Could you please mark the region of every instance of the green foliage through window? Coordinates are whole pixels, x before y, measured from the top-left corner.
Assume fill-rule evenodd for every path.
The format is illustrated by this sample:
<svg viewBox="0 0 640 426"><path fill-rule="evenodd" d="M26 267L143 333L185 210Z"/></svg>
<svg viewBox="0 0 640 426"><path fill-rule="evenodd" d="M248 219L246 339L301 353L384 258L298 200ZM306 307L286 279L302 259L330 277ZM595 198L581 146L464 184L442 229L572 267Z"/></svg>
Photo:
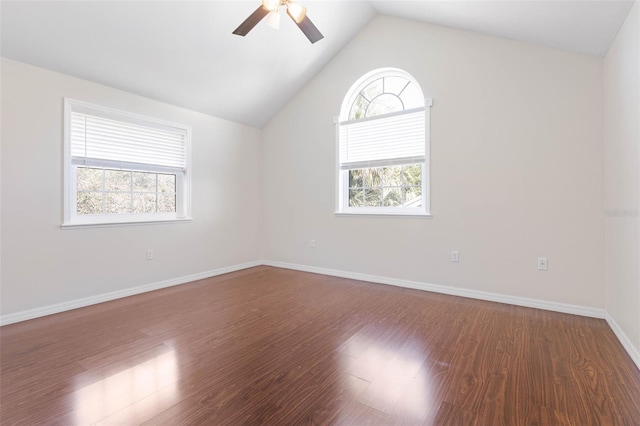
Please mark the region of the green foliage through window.
<svg viewBox="0 0 640 426"><path fill-rule="evenodd" d="M352 169L348 171L349 181L349 207L420 207L422 203L422 164L409 164L395 166L371 168Z"/></svg>
<svg viewBox="0 0 640 426"><path fill-rule="evenodd" d="M77 214L82 215L109 214L167 213L176 212L176 174L169 174L99 168L77 167Z"/></svg>

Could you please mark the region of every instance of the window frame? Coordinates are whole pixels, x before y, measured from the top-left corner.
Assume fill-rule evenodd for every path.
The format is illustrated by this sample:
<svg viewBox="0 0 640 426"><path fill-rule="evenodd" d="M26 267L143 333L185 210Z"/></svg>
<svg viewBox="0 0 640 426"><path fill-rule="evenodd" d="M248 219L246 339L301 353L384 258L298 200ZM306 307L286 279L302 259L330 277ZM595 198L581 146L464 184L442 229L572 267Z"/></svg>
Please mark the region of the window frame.
<svg viewBox="0 0 640 426"><path fill-rule="evenodd" d="M184 125L117 109L68 98L64 98L64 111L63 128L64 132L63 179L63 218L61 228L115 226L145 224L159 224L164 223L192 221L191 212L191 127ZM133 164L128 167L119 167L120 170L170 174L176 174L176 211L168 213L140 213L81 215L77 214L77 169L83 165L73 164L71 152L71 113L78 110L103 118L144 125L151 127L172 127L185 132L185 168L181 173L174 170L169 172L165 166L143 165L137 165ZM114 169L113 164L108 160L92 160L85 166L95 168Z"/></svg>
<svg viewBox="0 0 640 426"><path fill-rule="evenodd" d="M418 217L431 218L430 191L430 112L433 102L432 98L424 98L425 140L425 151L424 162L412 163L422 165L422 206L418 208L412 207L394 207L386 206L373 207L369 206L361 207L349 207L349 169L342 170L340 160L340 122L351 121L349 117L353 104L363 89L376 80L388 76L401 77L416 85L422 93L421 87L413 77L405 71L397 68L380 68L367 73L358 79L349 89L343 100L340 116L334 117L335 133L335 156L336 196L334 216L381 216L404 217ZM362 118L358 121L375 119L375 116ZM406 109L399 114L410 111L412 109ZM391 114L386 114L378 117L381 118Z"/></svg>

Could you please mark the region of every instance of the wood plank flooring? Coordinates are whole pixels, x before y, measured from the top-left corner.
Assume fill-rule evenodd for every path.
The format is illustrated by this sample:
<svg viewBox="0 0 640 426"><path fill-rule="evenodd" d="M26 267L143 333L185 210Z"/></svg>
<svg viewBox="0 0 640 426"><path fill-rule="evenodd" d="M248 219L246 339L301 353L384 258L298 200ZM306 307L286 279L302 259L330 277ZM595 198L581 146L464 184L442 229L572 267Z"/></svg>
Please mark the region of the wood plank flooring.
<svg viewBox="0 0 640 426"><path fill-rule="evenodd" d="M328 424L349 425L400 424L475 425L640 425L640 373L604 321L600 320L268 267L260 267L0 328L0 422L4 425L159 425Z"/></svg>

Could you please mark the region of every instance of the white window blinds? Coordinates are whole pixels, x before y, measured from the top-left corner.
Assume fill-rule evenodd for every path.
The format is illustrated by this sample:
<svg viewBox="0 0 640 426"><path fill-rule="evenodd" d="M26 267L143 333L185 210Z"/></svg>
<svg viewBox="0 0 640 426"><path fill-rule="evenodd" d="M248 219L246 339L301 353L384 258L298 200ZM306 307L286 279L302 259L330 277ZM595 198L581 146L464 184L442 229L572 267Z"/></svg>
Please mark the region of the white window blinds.
<svg viewBox="0 0 640 426"><path fill-rule="evenodd" d="M162 126L146 125L94 116L78 112L71 112L70 147L73 164L86 165L112 163L112 164L125 163L130 165L151 166L159 166L177 170L184 170L186 166L186 143L187 135L184 129Z"/></svg>
<svg viewBox="0 0 640 426"><path fill-rule="evenodd" d="M387 166L397 164L405 164L421 162L425 161L425 107L365 119L341 122L339 132L339 154L340 168L344 170L358 168Z"/></svg>

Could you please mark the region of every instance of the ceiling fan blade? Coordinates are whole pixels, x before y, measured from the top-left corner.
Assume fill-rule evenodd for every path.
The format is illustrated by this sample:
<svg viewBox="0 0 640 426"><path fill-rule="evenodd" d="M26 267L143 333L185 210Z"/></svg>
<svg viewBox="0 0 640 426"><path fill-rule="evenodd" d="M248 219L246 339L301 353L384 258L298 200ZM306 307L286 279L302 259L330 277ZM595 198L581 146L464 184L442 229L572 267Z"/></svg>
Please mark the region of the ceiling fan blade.
<svg viewBox="0 0 640 426"><path fill-rule="evenodd" d="M266 9L261 5L237 28L233 32L233 34L244 36L254 28L270 11Z"/></svg>
<svg viewBox="0 0 640 426"><path fill-rule="evenodd" d="M293 16L292 17L288 9L287 11L289 15L309 40L312 44L324 38L324 37L318 29L306 15L304 17L300 22L297 22Z"/></svg>

